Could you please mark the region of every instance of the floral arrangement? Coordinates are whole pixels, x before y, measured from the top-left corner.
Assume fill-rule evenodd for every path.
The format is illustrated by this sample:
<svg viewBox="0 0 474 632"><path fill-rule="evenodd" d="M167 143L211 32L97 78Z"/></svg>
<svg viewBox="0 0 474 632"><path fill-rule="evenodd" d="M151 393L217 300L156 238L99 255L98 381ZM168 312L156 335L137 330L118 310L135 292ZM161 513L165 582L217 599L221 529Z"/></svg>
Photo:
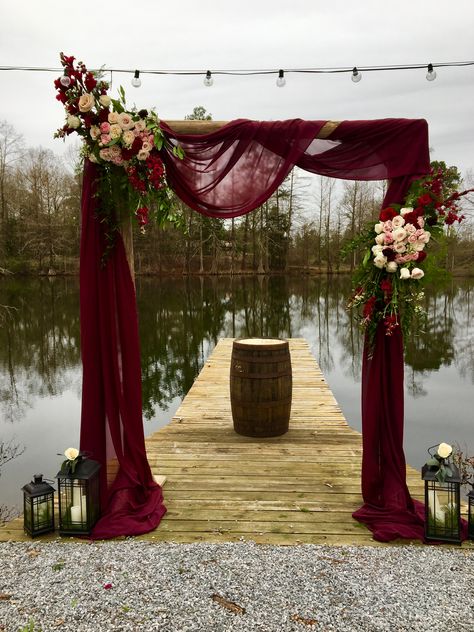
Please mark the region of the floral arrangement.
<svg viewBox="0 0 474 632"><path fill-rule="evenodd" d="M89 71L83 62L75 62L75 58L61 53L60 58L65 73L53 82L57 91L56 99L64 105L66 116L65 124L56 132L55 137L63 138L76 132L83 140L82 156L101 166L99 185L100 220L107 223L108 237L113 240L113 232L118 229L119 221L115 209L125 195L129 205L142 231L149 222L152 214L159 223L170 222L179 224L179 219L172 214L170 190L167 186L165 168L160 156L160 151L167 142L161 130L159 118L155 111L127 109L124 90L120 86L118 99L111 98L107 93L110 85L102 79L101 72ZM170 150L181 159L184 155L180 145L172 145Z"/></svg>
<svg viewBox="0 0 474 632"><path fill-rule="evenodd" d="M446 478L451 477L453 473L448 464L449 462L449 458L453 452L452 446L446 443L440 443L437 447L435 454L430 453L436 446L433 446L428 449L430 456L426 464L431 470L435 472L436 479L441 483L445 482Z"/></svg>
<svg viewBox="0 0 474 632"><path fill-rule="evenodd" d="M411 183L404 205L394 204L381 210L378 223L373 224L358 238L352 242L346 250L353 250L362 246L365 250L365 256L355 275L356 288L348 304L348 308L356 308L359 321L367 332L372 345L378 325L382 322L386 335L390 336L400 326L406 333L414 316L423 312L420 305L423 295L420 283L425 274L424 263L427 256L426 248L430 242L442 233L444 228L464 219L458 206L460 198L472 190L457 192L461 176L455 167L446 167L445 163L432 163L430 174Z"/></svg>
<svg viewBox="0 0 474 632"><path fill-rule="evenodd" d="M461 450L462 449L457 444L453 452L453 462L458 468L460 472L461 480L461 485L470 485L474 490L474 456L470 456Z"/></svg>
<svg viewBox="0 0 474 632"><path fill-rule="evenodd" d="M61 469L61 473L66 474L74 474L76 467L80 461L84 458L84 454L80 453L78 449L70 447L64 451L64 456L66 456L66 460L62 462Z"/></svg>

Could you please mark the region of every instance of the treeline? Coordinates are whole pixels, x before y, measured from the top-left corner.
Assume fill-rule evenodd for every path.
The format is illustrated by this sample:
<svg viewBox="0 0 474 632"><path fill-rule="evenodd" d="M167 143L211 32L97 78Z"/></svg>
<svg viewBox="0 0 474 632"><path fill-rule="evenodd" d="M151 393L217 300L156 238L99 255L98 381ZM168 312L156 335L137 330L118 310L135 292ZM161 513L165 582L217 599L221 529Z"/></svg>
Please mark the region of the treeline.
<svg viewBox="0 0 474 632"><path fill-rule="evenodd" d="M347 242L357 236L368 222L377 218L384 193L384 183L337 181L322 177L311 177L295 169L269 200L261 207L242 217L224 221L206 217L189 209L177 198L174 202L176 211L183 218L184 232L171 227L148 226L145 234L134 228L135 264L137 274L227 274L305 272L335 273L352 270L359 260L356 252L343 261L341 251ZM80 226L81 170L78 156L71 152L69 160L61 159L51 151L40 148L27 148L21 136L4 120L0 125L0 273L31 274L75 274L78 270ZM455 228L451 228L444 242L435 245L446 269L468 273L474 271L474 231L469 216L471 203L466 200L467 221Z"/></svg>

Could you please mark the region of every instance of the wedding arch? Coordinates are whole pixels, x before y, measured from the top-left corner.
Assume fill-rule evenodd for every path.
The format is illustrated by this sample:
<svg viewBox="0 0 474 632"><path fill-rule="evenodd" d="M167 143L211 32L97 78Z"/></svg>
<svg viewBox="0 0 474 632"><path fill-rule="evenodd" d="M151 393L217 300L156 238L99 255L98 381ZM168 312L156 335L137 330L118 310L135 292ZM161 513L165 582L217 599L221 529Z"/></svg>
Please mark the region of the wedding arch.
<svg viewBox="0 0 474 632"><path fill-rule="evenodd" d="M429 172L428 127L425 120L391 119L341 122L292 120L264 122L238 119L208 133L177 133L171 124L160 123L166 141L160 151L166 170L168 184L189 207L205 215L226 219L249 213L268 199L295 166L312 173L340 179L361 180L388 180L389 184L382 207L402 202L411 182ZM94 539L139 534L155 529L165 512L161 488L154 482L146 455L142 417L141 374L135 291L123 241L120 236L104 267L102 259L105 245L104 225L96 217L98 165L86 160L83 179L80 289L83 378L81 430L81 448L102 464L104 512L93 533ZM380 323L371 353L365 347L362 376L362 427L363 433L362 490L364 504L353 516L367 524L376 539L386 541L399 537L424 538L423 507L411 498L406 483L406 467L403 449L403 340L399 327L388 337ZM106 480L107 465L113 458L119 463L113 480ZM171 150L179 143L184 151L183 160Z"/></svg>

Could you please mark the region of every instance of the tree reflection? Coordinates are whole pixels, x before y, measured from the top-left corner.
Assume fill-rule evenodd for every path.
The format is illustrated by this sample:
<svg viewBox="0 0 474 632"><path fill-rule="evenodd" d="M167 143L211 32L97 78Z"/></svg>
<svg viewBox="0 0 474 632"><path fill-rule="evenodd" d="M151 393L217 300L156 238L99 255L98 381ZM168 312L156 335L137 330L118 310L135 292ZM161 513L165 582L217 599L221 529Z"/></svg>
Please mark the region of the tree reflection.
<svg viewBox="0 0 474 632"><path fill-rule="evenodd" d="M137 290L142 359L143 406L145 418L151 419L159 409L166 410L174 400L182 398L189 390L209 354L220 337L307 337L323 371L330 372L337 367L349 379L360 381L362 336L344 306L350 291L350 279L341 277L273 276L258 275L237 277L137 278ZM0 412L4 421L12 422L21 418L37 398L59 395L73 383L80 392L79 304L77 279L68 278L27 280L7 279L0 282L0 303L14 308L0 326ZM455 365L460 375L474 381L474 325L472 317L472 296L474 280L468 279L428 290L426 294L427 326L423 331L411 332L406 341L407 389L414 397L426 394L424 383L429 374L443 366Z"/></svg>

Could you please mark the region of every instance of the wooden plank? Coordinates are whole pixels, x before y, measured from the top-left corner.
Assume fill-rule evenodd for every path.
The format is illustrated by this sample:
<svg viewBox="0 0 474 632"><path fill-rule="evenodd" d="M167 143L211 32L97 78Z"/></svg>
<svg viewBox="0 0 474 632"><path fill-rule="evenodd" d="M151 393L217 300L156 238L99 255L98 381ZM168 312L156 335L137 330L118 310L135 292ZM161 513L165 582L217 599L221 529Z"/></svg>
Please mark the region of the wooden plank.
<svg viewBox="0 0 474 632"><path fill-rule="evenodd" d="M290 339L293 379L293 398L289 432L279 437L258 439L237 435L233 429L229 391L229 379L232 339L222 339L217 345L169 424L146 439L147 454L154 475L166 477L164 496L168 511L157 530L139 537L150 542L216 542L250 540L260 543L284 545L306 543L329 544L375 544L369 531L352 518L352 513L361 506L360 479L362 444L360 433L349 426L304 339ZM29 539L23 532L22 518L0 529L0 541ZM423 499L423 489L419 472L408 466L407 479L415 498ZM55 539L55 534L44 539Z"/></svg>

